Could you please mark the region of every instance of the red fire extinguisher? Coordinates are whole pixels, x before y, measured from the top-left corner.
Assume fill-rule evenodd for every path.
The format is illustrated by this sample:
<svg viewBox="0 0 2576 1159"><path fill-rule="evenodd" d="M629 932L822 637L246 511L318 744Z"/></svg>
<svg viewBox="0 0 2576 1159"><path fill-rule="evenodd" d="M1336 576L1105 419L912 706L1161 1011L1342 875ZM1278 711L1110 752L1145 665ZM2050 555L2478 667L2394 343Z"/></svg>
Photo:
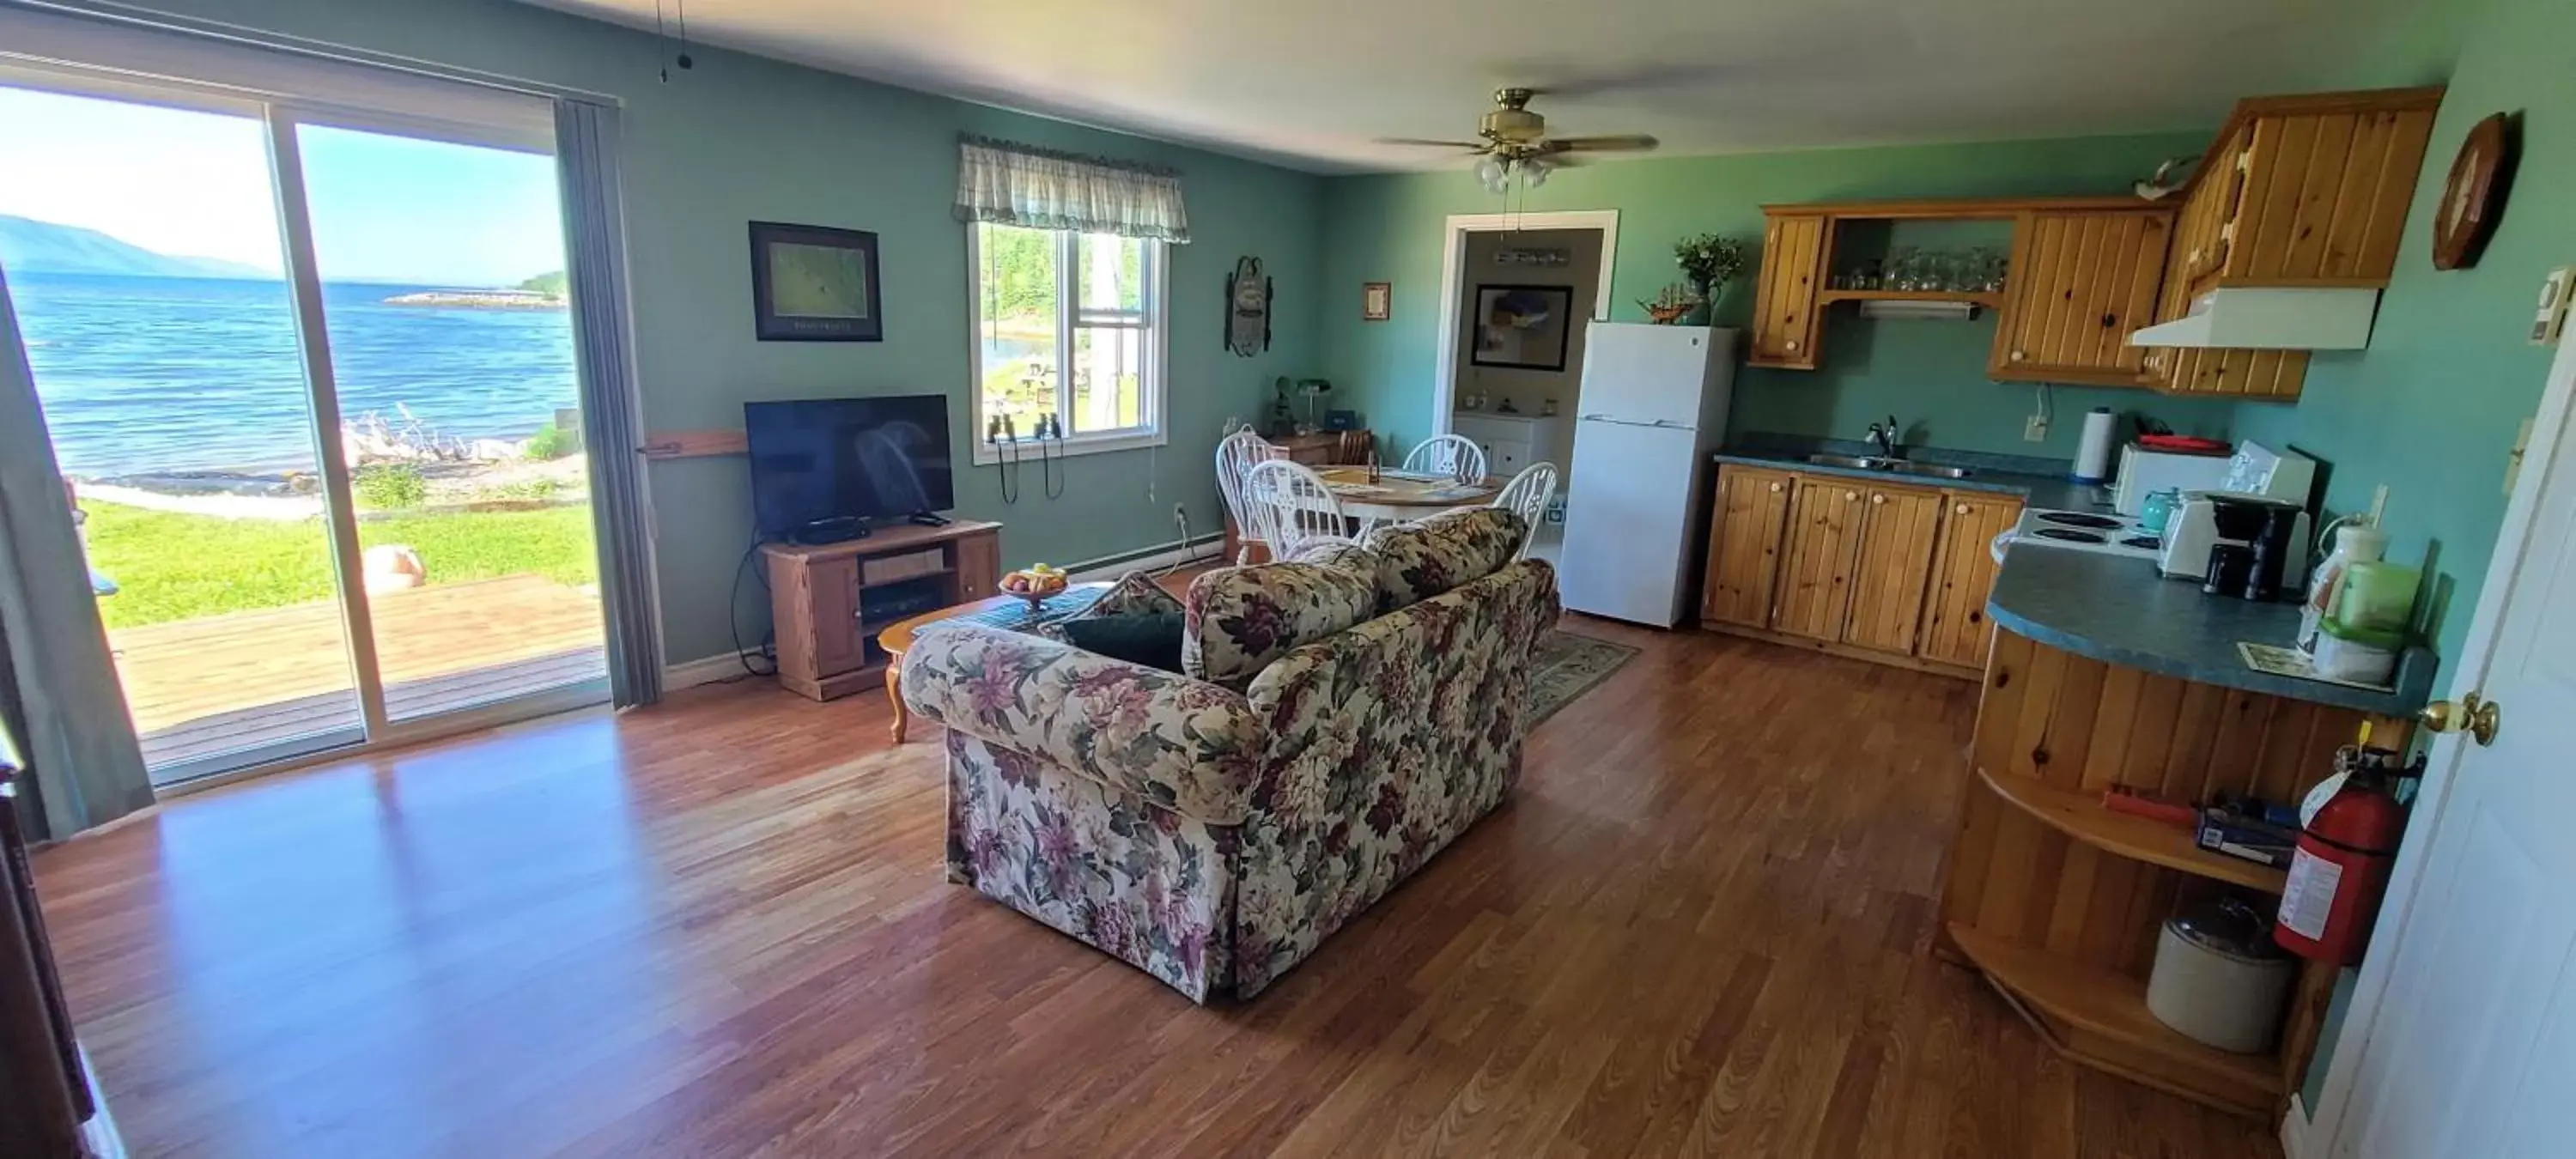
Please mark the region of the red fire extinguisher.
<svg viewBox="0 0 2576 1159"><path fill-rule="evenodd" d="M2367 943L2403 831L2406 813L2393 794L2392 783L2402 773L2399 753L2369 747L2366 725L2360 744L2339 749L2335 762L2344 779L2320 806L2311 799L2289 871L2273 934L2279 945L2308 959L2341 965L2357 964Z"/></svg>

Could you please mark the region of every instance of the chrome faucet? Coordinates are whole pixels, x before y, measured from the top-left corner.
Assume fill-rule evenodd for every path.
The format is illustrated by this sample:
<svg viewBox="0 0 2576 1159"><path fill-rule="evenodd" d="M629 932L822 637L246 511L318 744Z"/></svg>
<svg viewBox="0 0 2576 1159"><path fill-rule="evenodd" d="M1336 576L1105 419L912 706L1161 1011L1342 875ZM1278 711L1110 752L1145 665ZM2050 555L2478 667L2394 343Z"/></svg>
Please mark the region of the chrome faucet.
<svg viewBox="0 0 2576 1159"><path fill-rule="evenodd" d="M1874 423L1868 428L1865 438L1884 458L1902 458L1904 453L1901 441L1901 428L1894 416L1890 415L1883 424Z"/></svg>

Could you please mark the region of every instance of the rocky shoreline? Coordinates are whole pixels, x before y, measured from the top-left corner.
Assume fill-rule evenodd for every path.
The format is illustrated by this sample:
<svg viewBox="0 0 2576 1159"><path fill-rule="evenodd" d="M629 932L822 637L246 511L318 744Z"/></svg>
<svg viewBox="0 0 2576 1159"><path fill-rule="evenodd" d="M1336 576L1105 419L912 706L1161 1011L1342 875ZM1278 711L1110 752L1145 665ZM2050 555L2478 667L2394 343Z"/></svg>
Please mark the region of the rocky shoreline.
<svg viewBox="0 0 2576 1159"><path fill-rule="evenodd" d="M384 299L382 304L413 307L526 310L559 310L567 307L568 301L564 296L534 291L514 290L443 290L403 294Z"/></svg>

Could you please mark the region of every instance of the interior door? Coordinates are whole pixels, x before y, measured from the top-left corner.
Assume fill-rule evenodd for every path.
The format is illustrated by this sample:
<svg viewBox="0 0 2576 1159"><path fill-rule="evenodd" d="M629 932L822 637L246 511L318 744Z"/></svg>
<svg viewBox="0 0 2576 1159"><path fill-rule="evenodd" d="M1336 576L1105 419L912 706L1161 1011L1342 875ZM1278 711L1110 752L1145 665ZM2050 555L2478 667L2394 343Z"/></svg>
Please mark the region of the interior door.
<svg viewBox="0 0 2576 1159"><path fill-rule="evenodd" d="M2358 1075L2331 1153L2341 1159L2566 1155L2576 1134L2576 971L2576 843L2565 830L2576 813L2576 712L2576 536L2576 427L2563 423L2569 379L2576 376L2576 343L2561 350L2551 386L2555 410L2538 427L2556 435L2530 451L2527 508L2520 496L2505 526L2509 538L2527 509L2529 530L2517 564L2503 547L2473 629L2459 694L2472 684L2500 706L2500 725L2489 748L2447 737L2433 755L2437 769L2454 750L2461 758L2425 796L2439 812L2412 824L2410 841L2430 840L2418 884L2396 937L2374 945L2396 954L2359 1055ZM2482 680L2475 652L2491 640Z"/></svg>

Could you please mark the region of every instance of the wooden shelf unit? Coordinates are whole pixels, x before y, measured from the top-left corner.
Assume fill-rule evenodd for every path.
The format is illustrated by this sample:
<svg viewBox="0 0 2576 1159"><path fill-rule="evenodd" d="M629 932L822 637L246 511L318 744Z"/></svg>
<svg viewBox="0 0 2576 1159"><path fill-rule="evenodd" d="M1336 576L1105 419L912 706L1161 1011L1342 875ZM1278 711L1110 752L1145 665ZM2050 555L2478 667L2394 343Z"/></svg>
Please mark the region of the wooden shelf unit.
<svg viewBox="0 0 2576 1159"><path fill-rule="evenodd" d="M1828 289L1819 293L1816 299L1823 304L1878 301L1895 302L1961 302L1988 308L2000 308L2004 303L2006 295L2001 292L1942 291L1842 290Z"/></svg>
<svg viewBox="0 0 2576 1159"><path fill-rule="evenodd" d="M2278 1052L2261 1055L2233 1054L2206 1046L2165 1027L2146 1007L2144 981L2038 951L2023 944L1954 923L1946 929L1952 941L2053 1049L2066 1057L2187 1098L2253 1116L2267 1115L2286 1092Z"/></svg>
<svg viewBox="0 0 2576 1159"><path fill-rule="evenodd" d="M2100 850L2171 869L2275 895L2284 892L2286 871L2199 849L2190 830L2136 815L2116 812L2102 805L2100 793L2064 789L2031 778L2002 775L1980 768L1976 772L1983 784L2007 802L2059 832Z"/></svg>
<svg viewBox="0 0 2576 1159"><path fill-rule="evenodd" d="M867 593L900 585L937 584L942 608L990 597L998 590L1000 523L958 520L945 527L897 526L885 528L866 538L825 545L768 544L760 550L770 583L779 683L790 690L822 702L882 683L886 656L872 644L876 633L928 607L870 616ZM873 584L862 581L864 559L905 554L935 548L943 552L942 568Z"/></svg>
<svg viewBox="0 0 2576 1159"><path fill-rule="evenodd" d="M1994 636L1940 896L1943 946L1982 971L2069 1058L2240 1114L2275 1115L2306 1074L2338 971L2330 965L2303 963L2272 1056L2255 1060L2160 1038L2141 997L2162 923L2182 906L2230 889L2278 892L2276 871L2203 853L2179 830L2100 808L2101 791L2116 785L2198 803L2224 793L2248 793L2269 801L2295 801L2332 772L2332 755L2369 721L2375 743L2404 748L2412 722L2165 676L2097 661L2000 629Z"/></svg>

